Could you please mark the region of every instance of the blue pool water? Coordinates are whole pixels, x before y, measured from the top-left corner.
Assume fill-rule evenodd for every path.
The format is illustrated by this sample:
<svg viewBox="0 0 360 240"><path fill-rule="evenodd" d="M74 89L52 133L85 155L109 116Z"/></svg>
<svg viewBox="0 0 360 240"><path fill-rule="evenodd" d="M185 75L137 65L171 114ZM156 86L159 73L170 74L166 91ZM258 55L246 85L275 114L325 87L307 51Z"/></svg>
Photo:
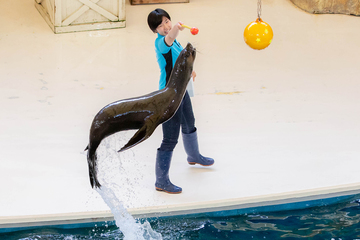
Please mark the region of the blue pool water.
<svg viewBox="0 0 360 240"><path fill-rule="evenodd" d="M201 240L230 239L254 239L258 240L269 239L282 239L287 240L304 239L353 240L360 239L360 200L333 205L306 209L262 214L243 215L234 217L212 218L174 218L154 219L150 221L152 228L157 232L162 234L163 239L197 239ZM0 239L17 240L17 239L30 240L68 240L105 239L122 240L123 236L116 226L105 226L101 227L68 230L60 229L42 229L3 234L0 234Z"/></svg>

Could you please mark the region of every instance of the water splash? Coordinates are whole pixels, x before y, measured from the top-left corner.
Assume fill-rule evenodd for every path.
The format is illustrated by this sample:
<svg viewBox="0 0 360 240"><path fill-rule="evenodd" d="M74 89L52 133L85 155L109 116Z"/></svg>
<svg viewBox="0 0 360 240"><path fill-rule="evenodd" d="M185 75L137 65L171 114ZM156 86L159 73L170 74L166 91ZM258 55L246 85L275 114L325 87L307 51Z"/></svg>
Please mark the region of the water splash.
<svg viewBox="0 0 360 240"><path fill-rule="evenodd" d="M116 151L119 149L119 145L123 145L124 137L121 137L115 133L115 136L104 139L97 150L98 158L98 176L102 186L99 190L98 188L97 191L113 213L117 226L124 235L124 240L161 240L162 236L151 228L150 224L147 220L142 224L134 219L134 217L125 209L123 202L116 194L129 189L129 186L121 186L117 183L127 182L128 185L129 183L128 179L124 179L125 175L123 166L124 159L120 159L120 154ZM127 153L122 155L122 158L135 158L133 151L127 151Z"/></svg>
<svg viewBox="0 0 360 240"><path fill-rule="evenodd" d="M151 228L150 224L146 221L142 224L136 221L128 212L124 207L122 203L116 196L112 189L108 188L109 187L103 185L100 189L96 189L111 210L115 218L116 224L124 235L124 240L158 240L162 239L161 234L156 232Z"/></svg>

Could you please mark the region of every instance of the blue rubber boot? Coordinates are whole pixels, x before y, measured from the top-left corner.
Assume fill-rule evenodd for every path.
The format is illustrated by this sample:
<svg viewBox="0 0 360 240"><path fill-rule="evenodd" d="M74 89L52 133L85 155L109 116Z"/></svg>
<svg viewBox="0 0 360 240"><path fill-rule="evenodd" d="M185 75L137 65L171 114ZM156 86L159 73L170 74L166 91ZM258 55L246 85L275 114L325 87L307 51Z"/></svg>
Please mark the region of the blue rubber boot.
<svg viewBox="0 0 360 240"><path fill-rule="evenodd" d="M155 186L157 191L162 191L173 194L181 193L183 189L179 187L174 185L170 182L169 175L169 170L172 156L173 152L171 151L160 151L158 148L157 152L156 163L156 181Z"/></svg>
<svg viewBox="0 0 360 240"><path fill-rule="evenodd" d="M214 159L202 156L199 152L199 149L197 135L197 130L195 129L194 133L186 134L182 133L182 134L184 145L185 150L188 156L187 160L190 165L201 164L199 165L206 166L210 166L214 164Z"/></svg>

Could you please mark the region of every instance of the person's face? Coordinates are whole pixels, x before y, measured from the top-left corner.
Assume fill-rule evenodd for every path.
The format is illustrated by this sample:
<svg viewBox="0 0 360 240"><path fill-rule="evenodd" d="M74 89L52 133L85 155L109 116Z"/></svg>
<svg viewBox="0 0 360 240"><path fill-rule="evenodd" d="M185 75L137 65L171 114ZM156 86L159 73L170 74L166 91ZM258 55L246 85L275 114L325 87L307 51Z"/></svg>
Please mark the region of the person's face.
<svg viewBox="0 0 360 240"><path fill-rule="evenodd" d="M156 28L156 32L163 36L166 36L168 34L172 27L172 24L170 20L164 16L162 18L162 23Z"/></svg>

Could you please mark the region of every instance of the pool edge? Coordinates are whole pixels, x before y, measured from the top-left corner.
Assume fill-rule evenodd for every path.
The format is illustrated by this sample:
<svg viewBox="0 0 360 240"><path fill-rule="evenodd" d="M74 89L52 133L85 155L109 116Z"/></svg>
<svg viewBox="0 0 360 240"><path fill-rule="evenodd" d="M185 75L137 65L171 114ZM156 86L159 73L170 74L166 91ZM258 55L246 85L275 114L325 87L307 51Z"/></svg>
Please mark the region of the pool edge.
<svg viewBox="0 0 360 240"><path fill-rule="evenodd" d="M283 193L238 198L182 204L128 209L129 213L136 218L144 219L164 217L200 217L204 216L211 217L217 217L259 212L279 211L300 209L337 203L355 198L360 194L360 183L343 185ZM16 216L0 217L0 233L4 233L41 227L72 228L89 227L103 225L108 222L113 222L114 218L110 210L108 211L86 212L54 214L25 216Z"/></svg>

